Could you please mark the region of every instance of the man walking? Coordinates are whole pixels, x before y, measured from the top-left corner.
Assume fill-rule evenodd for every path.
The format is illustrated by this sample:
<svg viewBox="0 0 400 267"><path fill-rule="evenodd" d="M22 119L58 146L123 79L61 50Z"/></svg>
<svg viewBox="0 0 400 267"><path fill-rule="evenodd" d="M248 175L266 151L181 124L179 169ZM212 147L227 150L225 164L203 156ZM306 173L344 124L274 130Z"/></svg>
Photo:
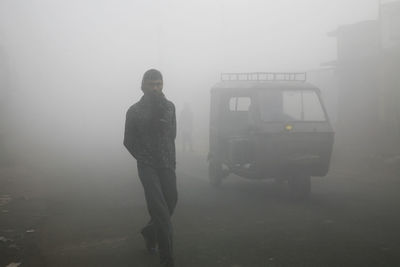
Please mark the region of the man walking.
<svg viewBox="0 0 400 267"><path fill-rule="evenodd" d="M168 267L174 266L173 255L173 243L172 239L173 233L171 218L177 202L177 193L175 169L176 165L175 152L176 122L175 107L173 103L167 100L162 92L163 86L163 80L162 75L158 70L150 69L144 73L141 87L144 94L140 100L129 108L126 115L126 119L124 139L124 144L133 157L137 160L137 166L139 177L143 186L148 210L151 218L149 222L141 231L148 251L154 253L158 244L161 266Z"/></svg>

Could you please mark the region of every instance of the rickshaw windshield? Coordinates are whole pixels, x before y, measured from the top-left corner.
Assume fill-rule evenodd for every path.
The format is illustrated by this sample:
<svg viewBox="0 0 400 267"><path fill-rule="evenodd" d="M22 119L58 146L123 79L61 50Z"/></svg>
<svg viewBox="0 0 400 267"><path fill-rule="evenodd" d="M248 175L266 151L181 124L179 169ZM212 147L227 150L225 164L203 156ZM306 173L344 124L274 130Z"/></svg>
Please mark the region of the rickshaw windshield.
<svg viewBox="0 0 400 267"><path fill-rule="evenodd" d="M259 92L259 108L262 121L270 122L291 121L298 121L317 122L326 121L326 117L319 98L317 94L314 90L282 90L274 89L272 90L263 90Z"/></svg>

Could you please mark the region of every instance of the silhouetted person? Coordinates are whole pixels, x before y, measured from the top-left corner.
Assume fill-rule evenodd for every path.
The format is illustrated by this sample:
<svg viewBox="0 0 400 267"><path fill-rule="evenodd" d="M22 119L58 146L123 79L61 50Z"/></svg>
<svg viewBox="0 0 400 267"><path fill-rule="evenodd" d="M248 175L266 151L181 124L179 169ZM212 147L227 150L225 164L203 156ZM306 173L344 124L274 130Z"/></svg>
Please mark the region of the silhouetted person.
<svg viewBox="0 0 400 267"><path fill-rule="evenodd" d="M141 87L144 94L140 100L129 108L126 115L126 119L124 141L124 145L137 161L137 166L139 177L143 186L148 210L151 218L149 223L142 229L141 234L143 235L147 248L150 253L156 252L157 244L159 249L161 265L166 267L174 266L173 257L173 232L171 220L172 215L177 202L177 193L175 169L176 165L175 153L176 121L175 108L173 103L167 100L162 92L163 86L163 80L162 75L158 70L150 69L144 73Z"/></svg>
<svg viewBox="0 0 400 267"><path fill-rule="evenodd" d="M187 147L189 147L190 151L193 151L192 135L193 129L193 114L189 105L189 104L186 103L183 109L180 114L179 119L179 124L180 136L182 144L182 150L185 151L187 150Z"/></svg>

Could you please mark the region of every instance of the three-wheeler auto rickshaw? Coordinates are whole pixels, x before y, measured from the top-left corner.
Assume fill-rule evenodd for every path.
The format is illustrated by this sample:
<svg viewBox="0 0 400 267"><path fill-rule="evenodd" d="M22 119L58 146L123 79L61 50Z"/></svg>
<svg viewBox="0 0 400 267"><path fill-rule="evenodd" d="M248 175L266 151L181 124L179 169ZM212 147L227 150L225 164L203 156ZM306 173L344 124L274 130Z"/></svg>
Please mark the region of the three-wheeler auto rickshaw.
<svg viewBox="0 0 400 267"><path fill-rule="evenodd" d="M208 158L209 164L209 178L212 185L220 186L223 180L231 173L250 179L274 179L281 182L288 182L289 187L295 196L306 197L310 194L311 186L310 176L325 176L328 172L334 140L334 133L321 97L320 90L306 81L306 73L260 73L227 73L221 74L221 81L211 88L209 152Z"/></svg>

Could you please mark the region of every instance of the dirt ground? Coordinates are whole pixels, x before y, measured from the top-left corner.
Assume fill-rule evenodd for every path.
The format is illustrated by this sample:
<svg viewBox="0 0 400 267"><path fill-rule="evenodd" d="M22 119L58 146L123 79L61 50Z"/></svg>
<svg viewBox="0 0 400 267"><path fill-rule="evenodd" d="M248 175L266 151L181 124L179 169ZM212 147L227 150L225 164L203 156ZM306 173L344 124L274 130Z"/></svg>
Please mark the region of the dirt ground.
<svg viewBox="0 0 400 267"><path fill-rule="evenodd" d="M323 266L400 266L400 178L395 173L384 168L378 169L360 160L352 161L342 155L334 155L330 173L327 177L312 179L312 195L308 201L294 201L286 188L269 181L251 181L231 176L224 183L221 189L213 189L208 182L206 156L195 153L187 153L178 157L179 202L173 220L175 231L175 254L178 267L192 267ZM25 166L14 165L0 167L0 266L6 266L11 263L19 263L23 266L131 266L143 267L158 266L158 258L146 253L139 231L148 219L142 188L137 177L134 161L128 166L108 165L104 163L95 168L90 167L57 172L33 170Z"/></svg>

